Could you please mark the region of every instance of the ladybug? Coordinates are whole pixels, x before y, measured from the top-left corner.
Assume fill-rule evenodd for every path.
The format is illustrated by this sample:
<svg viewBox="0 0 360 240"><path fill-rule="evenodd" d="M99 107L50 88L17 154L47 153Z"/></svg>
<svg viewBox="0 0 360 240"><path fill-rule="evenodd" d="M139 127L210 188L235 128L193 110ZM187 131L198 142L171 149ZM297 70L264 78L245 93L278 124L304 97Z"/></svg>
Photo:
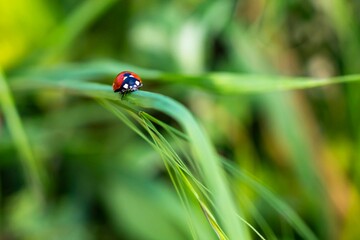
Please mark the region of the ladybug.
<svg viewBox="0 0 360 240"><path fill-rule="evenodd" d="M130 92L136 91L143 86L142 81L138 75L136 73L128 71L123 71L118 74L114 80L112 87L114 92L118 92L123 96Z"/></svg>

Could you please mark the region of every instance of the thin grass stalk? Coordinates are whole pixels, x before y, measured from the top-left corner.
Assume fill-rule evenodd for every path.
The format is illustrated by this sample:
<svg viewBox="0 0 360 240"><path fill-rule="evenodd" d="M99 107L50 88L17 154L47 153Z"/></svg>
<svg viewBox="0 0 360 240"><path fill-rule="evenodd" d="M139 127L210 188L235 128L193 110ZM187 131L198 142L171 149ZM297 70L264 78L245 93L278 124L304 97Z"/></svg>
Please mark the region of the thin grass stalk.
<svg viewBox="0 0 360 240"><path fill-rule="evenodd" d="M46 186L48 179L45 170L41 164L35 157L18 112L17 111L12 94L9 88L4 75L0 69L0 104L2 108L5 119L10 133L13 139L15 145L19 153L21 162L24 170L27 181L33 194L39 201L43 202L45 199L45 192Z"/></svg>

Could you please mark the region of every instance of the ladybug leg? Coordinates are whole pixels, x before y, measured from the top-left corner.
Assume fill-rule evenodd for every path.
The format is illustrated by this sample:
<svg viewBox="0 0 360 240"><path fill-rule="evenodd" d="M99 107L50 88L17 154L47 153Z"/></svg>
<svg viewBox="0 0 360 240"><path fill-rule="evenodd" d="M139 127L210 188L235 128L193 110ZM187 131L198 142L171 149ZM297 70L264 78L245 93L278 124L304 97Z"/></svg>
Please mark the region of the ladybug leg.
<svg viewBox="0 0 360 240"><path fill-rule="evenodd" d="M121 100L122 98L123 100L123 96L124 97L127 95L128 91L124 91L122 94Z"/></svg>

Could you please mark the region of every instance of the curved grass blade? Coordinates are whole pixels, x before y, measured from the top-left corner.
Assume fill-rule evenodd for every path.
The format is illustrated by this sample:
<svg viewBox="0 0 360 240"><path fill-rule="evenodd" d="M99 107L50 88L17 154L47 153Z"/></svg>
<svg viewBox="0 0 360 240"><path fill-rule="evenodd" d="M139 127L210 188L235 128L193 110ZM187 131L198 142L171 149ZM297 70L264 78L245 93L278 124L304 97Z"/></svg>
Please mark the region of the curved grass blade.
<svg viewBox="0 0 360 240"><path fill-rule="evenodd" d="M157 130L151 122L147 121L147 126L151 126L148 128L149 132L153 139L160 148L159 152L162 156L164 160L166 166L181 199L187 200L188 198L184 190L183 184L189 190L198 202L205 216L213 230L216 234L219 239L223 240L227 240L228 238L225 234L222 229L217 222L215 218L201 197L201 193L196 189L204 190L205 186L202 185L190 172L183 163L179 156L176 153L171 146L167 141ZM166 153L170 151L172 156L166 156L165 152ZM172 170L174 170L176 177L172 176ZM168 169L170 165L173 169ZM191 181L189 180L188 176L190 177ZM184 204L186 208L188 206ZM181 191L178 190L181 189ZM207 195L204 196L207 197Z"/></svg>
<svg viewBox="0 0 360 240"><path fill-rule="evenodd" d="M190 145L192 149L194 158L198 161L200 167L199 172L202 174L203 180L210 191L212 195L214 206L214 208L217 212L220 222L229 238L234 239L240 238L249 239L249 234L237 217L237 210L233 199L230 192L229 186L220 162L206 135L198 125L195 120L186 108L182 105L167 97L157 94L142 91L138 91L128 97L130 102L141 107L155 109L164 113L176 119L185 131L189 137Z"/></svg>
<svg viewBox="0 0 360 240"><path fill-rule="evenodd" d="M198 239L198 234L203 237L204 234L198 229L194 230L196 225L191 217L192 213L190 210L189 200L183 185L185 184L187 188L195 197L202 207L206 204L200 200L199 195L186 176L190 176L193 181L195 181L196 185L202 187L202 185L198 182L196 180L185 166L167 141L156 129L154 125L150 121L145 118L144 119L143 127L147 130L154 142L153 144L119 109L118 105L113 102L108 101L101 99L97 99L103 106L107 108L122 120L127 125L153 146L154 149L157 150L160 155L164 160L165 165L171 178L175 188L184 206L188 211L188 220L190 229L194 239ZM219 226L215 224L216 222L214 218L213 221L209 221L215 232L216 232L220 239L227 239ZM133 117L138 120L142 115L143 114L137 115ZM206 214L211 216L211 213Z"/></svg>
<svg viewBox="0 0 360 240"><path fill-rule="evenodd" d="M189 190L199 203L200 199L199 195L193 186L188 179L187 176L193 177L191 173L187 170L186 166L181 166L180 159L170 145L154 127L151 122L144 120L148 123L145 124L149 134L152 138L158 148L156 149L164 161L165 166L169 174L175 188L180 198L183 205L188 211L188 220L190 229L192 233L194 239L198 239L198 235L196 230L194 227L195 225L193 220L190 216L191 214L189 201L189 197L185 188ZM227 240L223 233L220 227L214 229L214 226L213 229L219 238L219 239Z"/></svg>

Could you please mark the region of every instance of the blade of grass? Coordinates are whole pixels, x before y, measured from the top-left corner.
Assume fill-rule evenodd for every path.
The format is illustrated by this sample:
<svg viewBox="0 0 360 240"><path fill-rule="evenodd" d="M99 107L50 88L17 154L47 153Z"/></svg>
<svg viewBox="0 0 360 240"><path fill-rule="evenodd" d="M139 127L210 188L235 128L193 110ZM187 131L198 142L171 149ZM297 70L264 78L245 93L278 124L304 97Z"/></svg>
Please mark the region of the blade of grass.
<svg viewBox="0 0 360 240"><path fill-rule="evenodd" d="M87 27L93 22L116 2L115 0L107 0L103 1L85 1L71 14L69 16L54 32L47 41L48 48L52 51L46 50L46 56L42 58L42 62L46 62L51 59L55 57L65 50L83 30Z"/></svg>
<svg viewBox="0 0 360 240"><path fill-rule="evenodd" d="M152 138L155 143L156 147L155 148L159 153L162 157L165 165L168 171L174 185L185 208L185 209L189 209L187 204L189 196L185 193L183 184L187 187L185 188L190 191L192 195L198 202L206 218L219 239L228 239L222 229L218 224L215 218L210 210L200 196L204 191L204 187L190 172L168 142L150 121L150 119L154 120L157 123L164 127L168 130L164 123L161 122L149 115L144 112L139 116L143 116L144 121L144 127ZM265 239L255 228L244 219L240 216L238 216L241 221L254 231L255 234L259 236L260 239ZM183 138L185 137L179 131L175 129L170 129ZM204 194L205 198L207 199L209 195ZM189 223L191 230L193 225ZM200 193L197 189L203 190ZM193 235L195 238L195 231ZM211 202L211 199L208 200Z"/></svg>
<svg viewBox="0 0 360 240"><path fill-rule="evenodd" d="M215 93L227 95L232 95L248 93L259 93L277 91L304 89L331 85L343 83L360 82L360 75L348 75L329 78L319 79L304 77L291 77L271 75L249 74L244 74L225 72L217 72L195 75L190 75L169 73L141 68L134 66L113 61L98 61L82 64L70 64L56 69L48 70L34 70L21 73L13 76L21 81L24 78L34 80L64 80L73 79L77 81L92 80L97 80L102 77L107 77L114 76L121 70L131 70L137 72L141 77L147 81L155 81L184 84L190 86L195 86Z"/></svg>
<svg viewBox="0 0 360 240"><path fill-rule="evenodd" d="M249 239L249 234L247 230L237 217L237 210L235 206L234 200L230 192L229 186L220 162L204 131L200 128L188 110L182 105L167 97L157 94L142 91L137 93L141 98L131 95L127 98L134 104L145 108L155 109L164 113L172 117L178 121L189 137L190 143L193 153L195 159L199 161L200 171L203 175L204 180L213 197L213 202L222 226L230 239L236 239L238 238Z"/></svg>
<svg viewBox="0 0 360 240"><path fill-rule="evenodd" d="M16 109L13 97L11 93L5 78L5 77L0 69L0 103L3 110L4 116L11 135L19 153L25 173L33 193L35 197L43 202L45 195L45 186L47 182L46 173L41 164L36 159L33 152L27 137L19 115Z"/></svg>
<svg viewBox="0 0 360 240"><path fill-rule="evenodd" d="M82 2L59 26L45 39L42 45L41 54L35 53L35 56L30 56L35 58L35 62L42 64L47 64L57 58L66 51L65 51L78 36L117 1L113 0L105 0L101 1L91 0ZM34 59L32 59L32 64L34 64Z"/></svg>
<svg viewBox="0 0 360 240"><path fill-rule="evenodd" d="M289 223L300 235L306 239L316 240L317 238L315 235L307 226L292 208L291 208L286 204L278 198L270 191L260 183L254 179L255 178L240 170L231 164L230 165L229 161L223 160L223 162L227 170L234 176L238 178L243 180L252 187L252 189L256 192L274 208L280 214L286 219Z"/></svg>
<svg viewBox="0 0 360 240"><path fill-rule="evenodd" d="M199 197L196 191L192 186L186 176L190 176L193 181L195 181L196 185L199 185L200 183L196 181L190 172L182 162L165 138L159 133L155 127L147 118L143 118L143 126L148 132L152 139L153 139L154 143L150 142L145 135L140 132L138 128L119 110L119 106L112 102L101 99L98 101L107 108L112 112L113 112L127 125L152 145L154 149L158 151L158 152L162 158L174 185L175 188L184 206L188 211L188 221L191 232L194 239L199 239L197 234L200 234L200 239L204 238L204 232L197 228L200 227L189 216L193 215L192 210L190 212L189 197L186 193L184 185L184 182L187 188L199 202ZM221 230L219 226L214 229L220 238L221 239L225 239ZM133 117L138 121L142 114L136 115L134 113ZM209 239L208 237L205 239Z"/></svg>
<svg viewBox="0 0 360 240"><path fill-rule="evenodd" d="M188 185L189 181L187 179L186 175L189 175L189 172L185 175L182 167L177 159L179 159L177 155L168 142L164 140L160 133L155 129L151 122L144 120L147 122L144 122L144 126L147 130L149 134L152 138L157 147L156 149L160 155L164 162L166 168L174 186L184 207L189 211L187 215L188 219L188 224L191 232L194 239L199 239L199 233L195 227L194 219L190 217L192 213L190 210L189 199L190 198L185 190L185 187L192 192L193 196L197 197L198 195L196 191L193 187ZM184 172L188 172L186 168Z"/></svg>

